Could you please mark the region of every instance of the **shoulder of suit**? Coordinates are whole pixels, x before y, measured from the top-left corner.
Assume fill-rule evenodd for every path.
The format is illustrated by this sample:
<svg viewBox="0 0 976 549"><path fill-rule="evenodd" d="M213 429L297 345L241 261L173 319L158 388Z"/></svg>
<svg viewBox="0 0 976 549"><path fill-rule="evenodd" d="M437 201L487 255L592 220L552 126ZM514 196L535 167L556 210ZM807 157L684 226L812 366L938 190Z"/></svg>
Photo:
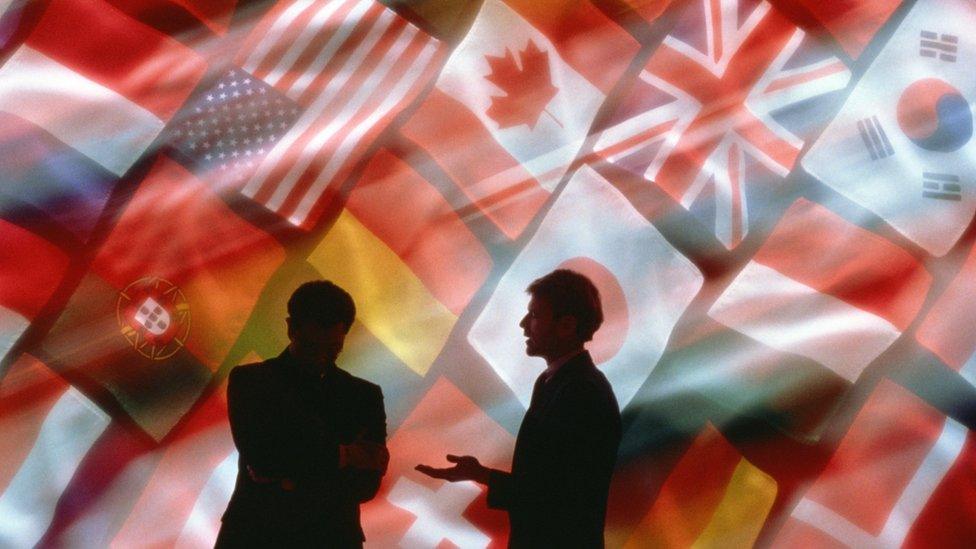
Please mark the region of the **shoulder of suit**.
<svg viewBox="0 0 976 549"><path fill-rule="evenodd" d="M567 395L572 395L573 400L616 402L611 385L604 374L594 366L577 369L566 381L563 389Z"/></svg>
<svg viewBox="0 0 976 549"><path fill-rule="evenodd" d="M364 392L369 392L382 393L382 390L380 386L376 384L356 376L340 368L338 370L340 378L344 380L344 382L355 388Z"/></svg>
<svg viewBox="0 0 976 549"><path fill-rule="evenodd" d="M270 359L261 362L238 365L231 370L229 375L231 379L250 379L263 377L273 375L275 359Z"/></svg>

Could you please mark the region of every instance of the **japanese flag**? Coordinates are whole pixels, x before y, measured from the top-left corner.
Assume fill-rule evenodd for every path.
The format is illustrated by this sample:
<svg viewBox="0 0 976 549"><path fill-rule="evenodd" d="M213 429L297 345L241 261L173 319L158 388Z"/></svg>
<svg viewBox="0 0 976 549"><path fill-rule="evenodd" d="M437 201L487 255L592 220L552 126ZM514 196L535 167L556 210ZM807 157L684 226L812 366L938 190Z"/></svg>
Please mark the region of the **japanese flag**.
<svg viewBox="0 0 976 549"><path fill-rule="evenodd" d="M524 292L532 281L558 268L568 268L586 274L600 290L605 321L587 348L612 384L618 403L623 407L632 398L661 357L674 326L703 283L703 277L696 267L676 250L627 200L616 188L589 167L583 167L574 176L552 207L536 233L501 280L485 308L475 322L467 339L527 407L534 381L544 366L543 361L525 356L524 337L518 321L525 313L530 297Z"/></svg>

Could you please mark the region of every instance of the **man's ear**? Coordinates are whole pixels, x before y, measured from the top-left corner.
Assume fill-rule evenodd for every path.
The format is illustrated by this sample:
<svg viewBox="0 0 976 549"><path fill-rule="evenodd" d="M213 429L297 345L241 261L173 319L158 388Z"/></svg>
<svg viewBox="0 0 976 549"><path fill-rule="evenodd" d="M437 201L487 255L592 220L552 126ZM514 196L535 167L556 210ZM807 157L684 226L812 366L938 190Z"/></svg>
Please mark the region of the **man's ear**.
<svg viewBox="0 0 976 549"><path fill-rule="evenodd" d="M563 315L557 319L556 324L557 331L559 335L565 338L576 337L578 321L576 317L571 315Z"/></svg>
<svg viewBox="0 0 976 549"><path fill-rule="evenodd" d="M294 332L294 326L293 319L290 317L286 317L287 334L291 340L294 336L293 330Z"/></svg>

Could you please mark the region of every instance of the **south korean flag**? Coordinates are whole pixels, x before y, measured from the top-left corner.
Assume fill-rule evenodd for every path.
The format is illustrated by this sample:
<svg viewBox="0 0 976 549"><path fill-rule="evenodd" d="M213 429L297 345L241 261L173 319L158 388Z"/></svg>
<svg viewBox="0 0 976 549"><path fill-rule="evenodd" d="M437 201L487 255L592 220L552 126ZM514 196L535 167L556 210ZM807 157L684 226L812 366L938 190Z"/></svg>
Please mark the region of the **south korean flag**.
<svg viewBox="0 0 976 549"><path fill-rule="evenodd" d="M976 60L976 10L971 0L919 0L861 79L840 112L802 162L805 170L844 196L879 215L899 232L936 257L948 252L967 227L976 209L976 141L973 137L973 106L976 101L976 83L972 65Z"/></svg>

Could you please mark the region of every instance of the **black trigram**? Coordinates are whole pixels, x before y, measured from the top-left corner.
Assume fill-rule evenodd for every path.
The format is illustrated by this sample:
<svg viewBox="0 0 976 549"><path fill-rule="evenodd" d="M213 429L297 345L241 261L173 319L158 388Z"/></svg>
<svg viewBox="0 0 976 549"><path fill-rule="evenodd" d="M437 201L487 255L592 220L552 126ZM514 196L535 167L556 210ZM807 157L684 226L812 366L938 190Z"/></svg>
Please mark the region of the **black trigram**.
<svg viewBox="0 0 976 549"><path fill-rule="evenodd" d="M863 141L873 161L893 155L894 151L888 138L876 115L858 121L858 128Z"/></svg>
<svg viewBox="0 0 976 549"><path fill-rule="evenodd" d="M926 198L931 198L944 200L961 201L961 187L959 183L959 177L955 175L927 172L923 172L923 189L922 196Z"/></svg>
<svg viewBox="0 0 976 549"><path fill-rule="evenodd" d="M935 58L937 57L941 60L951 62L955 62L957 58L956 55L958 51L958 36L947 34L939 34L935 32L922 30L921 32L920 49L919 54L923 57Z"/></svg>

